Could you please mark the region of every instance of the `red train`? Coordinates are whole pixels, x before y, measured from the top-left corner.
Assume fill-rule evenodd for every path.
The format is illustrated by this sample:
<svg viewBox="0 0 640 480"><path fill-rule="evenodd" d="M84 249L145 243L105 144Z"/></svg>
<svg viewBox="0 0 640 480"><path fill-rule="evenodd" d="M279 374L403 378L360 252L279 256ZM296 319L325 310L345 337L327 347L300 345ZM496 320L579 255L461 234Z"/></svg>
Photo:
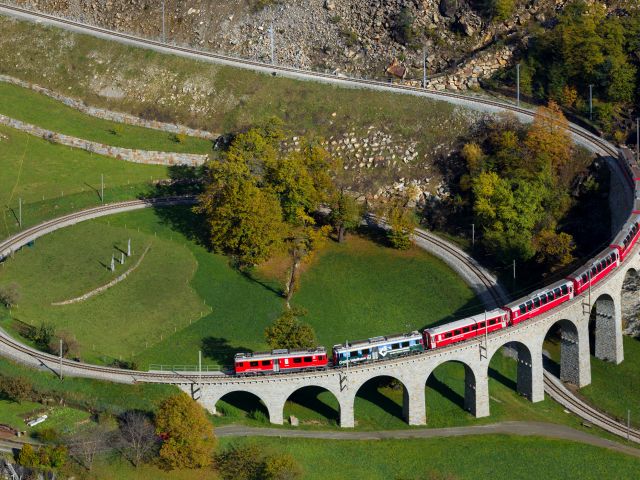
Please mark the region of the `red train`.
<svg viewBox="0 0 640 480"><path fill-rule="evenodd" d="M333 366L339 367L359 362L377 361L395 356L415 354L426 350L444 347L521 323L551 310L583 293L606 278L610 273L622 264L640 238L640 167L636 164L630 151L623 149L623 154L617 159L634 194L634 208L631 215L610 246L566 278L497 309L436 327L425 329L422 333L418 332L376 338L333 346ZM315 350L303 351L276 350L269 352L248 354L238 353L235 358L235 373L241 375L286 372L329 367L329 360L324 347L319 347Z"/></svg>

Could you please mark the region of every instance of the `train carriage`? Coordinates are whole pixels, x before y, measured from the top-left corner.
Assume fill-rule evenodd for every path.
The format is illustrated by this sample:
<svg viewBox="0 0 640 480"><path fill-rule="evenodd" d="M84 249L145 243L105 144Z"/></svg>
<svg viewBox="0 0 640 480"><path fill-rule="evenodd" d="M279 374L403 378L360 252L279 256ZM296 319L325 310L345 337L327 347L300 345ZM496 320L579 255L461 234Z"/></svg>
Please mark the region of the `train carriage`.
<svg viewBox="0 0 640 480"><path fill-rule="evenodd" d="M510 322L514 325L543 313L573 298L574 294L574 285L572 280L565 279L519 299L509 304L505 307L510 313Z"/></svg>
<svg viewBox="0 0 640 480"><path fill-rule="evenodd" d="M622 262L638 241L640 234L640 215L634 213L628 223L626 223L621 232L616 237L610 247L618 251L620 262Z"/></svg>
<svg viewBox="0 0 640 480"><path fill-rule="evenodd" d="M269 352L239 353L235 354L235 373L239 375L275 373L282 372L297 371L309 369L326 368L328 364L328 359L325 347L317 347L316 349L306 350L294 350L280 349Z"/></svg>
<svg viewBox="0 0 640 480"><path fill-rule="evenodd" d="M423 334L426 348L430 349L442 347L501 329L508 326L509 318L509 314L503 309L495 309L495 310L424 330Z"/></svg>
<svg viewBox="0 0 640 480"><path fill-rule="evenodd" d="M401 355L424 351L423 337L417 330L410 333L386 336L375 337L366 340L336 345L333 348L333 362L335 366L344 365L388 358Z"/></svg>
<svg viewBox="0 0 640 480"><path fill-rule="evenodd" d="M610 249L603 252L571 275L566 278L573 282L574 286L574 295L578 295L589 289L590 284L592 287L603 279L614 269L620 264L620 257L619 252L615 249Z"/></svg>

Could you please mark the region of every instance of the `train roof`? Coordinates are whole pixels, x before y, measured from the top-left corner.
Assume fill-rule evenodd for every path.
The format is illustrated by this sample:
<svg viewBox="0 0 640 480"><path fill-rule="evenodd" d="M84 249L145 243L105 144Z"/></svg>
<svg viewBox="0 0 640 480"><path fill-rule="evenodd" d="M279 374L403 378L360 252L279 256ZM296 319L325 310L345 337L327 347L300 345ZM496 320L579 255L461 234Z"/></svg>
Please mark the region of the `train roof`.
<svg viewBox="0 0 640 480"><path fill-rule="evenodd" d="M402 334L395 334L384 336L373 337L365 340L360 340L346 343L345 345L341 344L334 345L333 349L338 350L342 349L346 350L368 346L373 346L398 340L404 340L411 339L416 337L421 338L420 332L416 331Z"/></svg>
<svg viewBox="0 0 640 480"><path fill-rule="evenodd" d="M629 219L624 225L623 227L613 240L612 245L620 245L624 243L624 239L629 233L632 228L637 225L640 218L640 215L636 214L632 214Z"/></svg>
<svg viewBox="0 0 640 480"><path fill-rule="evenodd" d="M614 252L610 246L599 253L599 254L593 257L587 262L582 265L568 276L568 278L576 278L576 279L592 267L594 263L598 262L604 259Z"/></svg>
<svg viewBox="0 0 640 480"><path fill-rule="evenodd" d="M425 331L435 335L466 326L485 321L485 319L491 319L507 314L503 309L496 309L448 323L427 329Z"/></svg>
<svg viewBox="0 0 640 480"><path fill-rule="evenodd" d="M527 295L515 300L507 305L508 308L516 308L520 305L538 296L543 293L553 290L563 285L572 284L572 281L568 279L562 279L544 287L540 289L534 291Z"/></svg>
<svg viewBox="0 0 640 480"><path fill-rule="evenodd" d="M314 349L302 350L295 350L279 349L263 352L235 353L235 360L252 359L279 358L294 356L300 356L312 354L319 354L326 353L326 349L324 346L320 346Z"/></svg>

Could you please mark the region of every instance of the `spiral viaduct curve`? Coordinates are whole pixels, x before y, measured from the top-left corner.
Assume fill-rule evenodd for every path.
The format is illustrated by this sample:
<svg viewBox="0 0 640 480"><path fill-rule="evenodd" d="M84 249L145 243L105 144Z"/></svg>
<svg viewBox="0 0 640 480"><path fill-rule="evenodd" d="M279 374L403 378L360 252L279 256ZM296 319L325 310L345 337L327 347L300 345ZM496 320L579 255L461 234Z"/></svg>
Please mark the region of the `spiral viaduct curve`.
<svg viewBox="0 0 640 480"><path fill-rule="evenodd" d="M417 355L343 369L259 377L241 378L212 373L149 372L129 371L63 360L65 374L127 383L138 382L168 383L177 385L214 413L218 399L231 392L247 392L256 395L267 406L271 423L282 424L284 404L291 395L301 388L312 386L324 388L335 396L340 406L340 425L347 428L355 425L353 404L358 389L369 380L381 376L390 376L400 381L404 388L403 410L409 425L426 424L425 401L425 383L434 369L446 362L459 362L465 369L465 407L477 417L489 416L488 368L493 355L507 344L518 354L517 391L533 402L543 400L546 383L548 392L567 407L586 416L586 409L555 380L544 375L542 344L550 328L560 326L562 333L560 379L581 387L590 384L589 315L594 310L596 315L596 356L617 363L623 361L621 307L622 284L628 272L640 270L640 259L636 248L623 265L592 290L590 300L583 294L547 314L513 327L489 335L484 346L482 340L475 340ZM512 112L522 121L530 122L534 116L531 110L484 98L473 98L450 92L438 92L368 80L354 79L272 65L170 45L23 9L0 2L0 13L50 24L67 29L162 52L303 80L317 81L352 88L365 88L432 98L491 113ZM193 199L169 198L107 205L68 215L28 229L0 243L0 258L13 252L33 239L60 228L91 218L147 207L190 203ZM0 330L0 350L2 354L27 364L56 371L59 366L57 358L20 344ZM624 174L619 165L620 152L607 142L576 125L570 124L570 130L574 140L607 160L615 178L623 179ZM497 304L504 302L493 279L477 272L474 289L485 289ZM622 179L623 198L616 224L621 225L631 211L635 193ZM620 435L620 425L600 425ZM640 433L633 432L634 439L640 440ZM421 232L416 232L416 241L420 241ZM592 420L597 412L591 408ZM606 418L599 421L606 424Z"/></svg>

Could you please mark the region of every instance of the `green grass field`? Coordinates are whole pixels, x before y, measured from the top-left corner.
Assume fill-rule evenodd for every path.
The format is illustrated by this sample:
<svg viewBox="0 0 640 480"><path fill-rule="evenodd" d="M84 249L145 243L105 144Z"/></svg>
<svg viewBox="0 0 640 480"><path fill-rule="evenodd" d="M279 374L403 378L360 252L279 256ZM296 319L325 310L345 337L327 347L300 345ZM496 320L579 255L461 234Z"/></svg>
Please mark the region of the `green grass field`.
<svg viewBox="0 0 640 480"><path fill-rule="evenodd" d="M55 406L53 407L46 407L41 404L27 401L18 403L0 399L0 424L8 425L20 431L26 431L29 435L33 435L45 428L52 428L61 433L70 433L74 431L83 424L89 421L90 414L88 412L75 408ZM42 423L33 427L28 426L25 420L35 418L45 413L49 417Z"/></svg>
<svg viewBox="0 0 640 480"><path fill-rule="evenodd" d="M266 349L262 330L282 311L283 303L278 284L261 280L259 275L244 275L230 267L227 257L212 254L185 236L194 234L183 229L196 227L200 220L184 208L139 211L84 223L38 240L35 247L19 253L0 270L0 285L16 280L23 290L23 298L12 316L29 324L38 325L44 317L77 337L82 349L82 358L94 361L117 358L134 359L143 367L152 364L196 364L198 349L203 351L206 363L215 365L228 364L234 351ZM346 338L363 338L420 327L443 318L475 302L472 291L443 264L420 250L400 252L354 237L346 245L332 245L311 264L303 276L295 301L310 311L306 319L314 325L321 343L330 346ZM122 249L131 236L137 253L148 244L154 245L138 270L123 282L102 294L79 304L59 307L49 303L75 297L105 283L112 276L105 268L116 245ZM442 278L446 278L449 287L447 295L440 295ZM102 335L107 328L112 334Z"/></svg>
<svg viewBox="0 0 640 480"><path fill-rule="evenodd" d="M101 174L105 176L105 202L135 198L139 195L151 191L150 180L169 178L167 167L161 166L134 164L51 143L43 139L31 136L0 125L0 206L2 214L0 218L0 238L19 230L18 217L19 198L23 201L22 216L24 228L44 220L86 207L100 205Z"/></svg>
<svg viewBox="0 0 640 480"><path fill-rule="evenodd" d="M193 137L184 137L183 141L177 142L174 134L100 119L92 116L86 115L51 98L28 89L0 81L0 114L50 130L88 140L115 146L128 148L159 151L199 153L204 154L209 153L212 149L212 142L207 140Z"/></svg>
<svg viewBox="0 0 640 480"><path fill-rule="evenodd" d="M54 371L32 369L15 363L4 358L0 358L0 374L10 377L22 376L28 379L32 383L34 390L44 393L52 397L63 398L67 405L95 412L107 412L113 414L119 414L127 410L137 409L153 412L163 399L178 392L178 388L171 385L140 384L128 385L81 378L65 377L62 382Z"/></svg>
<svg viewBox="0 0 640 480"><path fill-rule="evenodd" d="M579 390L579 394L600 409L607 412L626 423L628 410L630 411L632 424L640 429L640 371L637 367L640 363L640 340L624 336L624 361L618 365L600 360L592 356L591 361L592 384Z"/></svg>
<svg viewBox="0 0 640 480"><path fill-rule="evenodd" d="M370 441L312 440L275 438L221 439L221 447L234 443L254 442L272 452L289 453L301 463L305 480L334 480L349 478L365 478L375 480L459 480L485 478L495 479L548 480L580 479L584 480L619 479L635 479L640 465L640 459L604 449L574 442L533 437L521 437L502 435L488 435L477 437ZM141 479L188 480L206 478L219 478L213 470L166 472L150 465L136 470L120 460L108 462L103 460L86 479L116 478L120 480Z"/></svg>

